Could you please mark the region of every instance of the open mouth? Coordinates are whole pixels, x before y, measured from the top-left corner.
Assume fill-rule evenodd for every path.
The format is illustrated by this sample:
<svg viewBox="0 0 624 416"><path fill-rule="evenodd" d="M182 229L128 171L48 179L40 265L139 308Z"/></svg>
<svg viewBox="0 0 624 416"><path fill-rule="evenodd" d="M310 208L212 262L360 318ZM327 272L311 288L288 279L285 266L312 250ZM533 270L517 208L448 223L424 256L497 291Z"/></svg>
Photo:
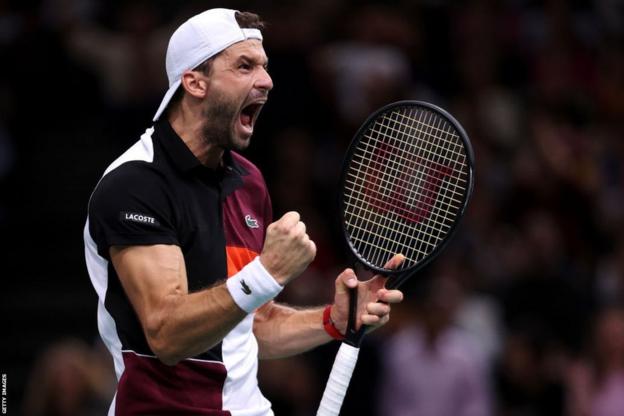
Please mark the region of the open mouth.
<svg viewBox="0 0 624 416"><path fill-rule="evenodd" d="M241 110L240 117L241 124L248 129L253 129L253 126L264 103L262 102L252 103L247 105Z"/></svg>

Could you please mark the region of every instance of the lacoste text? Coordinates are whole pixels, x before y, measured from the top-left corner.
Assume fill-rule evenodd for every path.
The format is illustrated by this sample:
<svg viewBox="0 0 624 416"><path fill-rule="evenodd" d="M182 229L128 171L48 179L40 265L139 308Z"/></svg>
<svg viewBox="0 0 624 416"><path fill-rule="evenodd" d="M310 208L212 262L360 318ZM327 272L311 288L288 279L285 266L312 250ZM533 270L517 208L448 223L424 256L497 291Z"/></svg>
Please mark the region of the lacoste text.
<svg viewBox="0 0 624 416"><path fill-rule="evenodd" d="M142 214L127 212L121 212L121 220L131 221L140 223L154 225L159 225L158 221L153 217Z"/></svg>

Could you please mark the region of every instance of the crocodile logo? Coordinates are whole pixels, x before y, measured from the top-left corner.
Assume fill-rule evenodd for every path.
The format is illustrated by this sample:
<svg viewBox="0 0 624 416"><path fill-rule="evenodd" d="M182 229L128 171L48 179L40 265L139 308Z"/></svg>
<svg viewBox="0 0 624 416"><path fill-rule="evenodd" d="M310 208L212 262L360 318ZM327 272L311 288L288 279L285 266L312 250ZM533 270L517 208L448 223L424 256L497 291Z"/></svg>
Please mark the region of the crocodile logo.
<svg viewBox="0 0 624 416"><path fill-rule="evenodd" d="M246 284L244 280L242 280L240 281L241 285L241 289L246 295L250 295L252 292L248 285Z"/></svg>
<svg viewBox="0 0 624 416"><path fill-rule="evenodd" d="M249 214L245 216L245 220L246 224L249 228L259 228L258 222L257 219L251 217Z"/></svg>

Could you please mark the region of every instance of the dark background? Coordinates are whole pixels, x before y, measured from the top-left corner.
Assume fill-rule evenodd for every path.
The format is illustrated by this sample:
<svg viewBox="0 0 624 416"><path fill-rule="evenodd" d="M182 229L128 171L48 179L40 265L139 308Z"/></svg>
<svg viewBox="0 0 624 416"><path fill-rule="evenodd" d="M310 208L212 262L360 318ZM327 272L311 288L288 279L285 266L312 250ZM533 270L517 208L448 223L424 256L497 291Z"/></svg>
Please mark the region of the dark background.
<svg viewBox="0 0 624 416"><path fill-rule="evenodd" d="M246 155L262 169L273 198L276 219L287 210L299 210L319 248L318 258L308 271L285 291L281 300L298 305L329 303L336 274L350 262L336 230L335 191L341 158L353 133L371 110L397 99L422 99L446 108L463 124L475 147L477 174L475 194L456 240L431 268L405 289L409 297L389 327L366 342L344 414L383 414L384 356L390 340L406 328L421 328L435 339L449 329L461 329L475 344L488 413L500 415L600 414L605 397L623 397L624 387L614 379L624 376L624 217L623 213L624 99L623 4L618 1L375 1L204 1L0 0L0 232L2 243L0 369L8 375L8 414L104 414L112 389L109 358L97 340L96 298L84 266L82 234L89 194L106 167L146 129L167 87L163 60L169 36L180 23L201 10L222 6L257 12L268 22L264 41L275 86ZM329 345L298 358L262 363L259 380L279 415L307 415L315 410L337 345ZM410 375L420 372L417 366L404 368Z"/></svg>

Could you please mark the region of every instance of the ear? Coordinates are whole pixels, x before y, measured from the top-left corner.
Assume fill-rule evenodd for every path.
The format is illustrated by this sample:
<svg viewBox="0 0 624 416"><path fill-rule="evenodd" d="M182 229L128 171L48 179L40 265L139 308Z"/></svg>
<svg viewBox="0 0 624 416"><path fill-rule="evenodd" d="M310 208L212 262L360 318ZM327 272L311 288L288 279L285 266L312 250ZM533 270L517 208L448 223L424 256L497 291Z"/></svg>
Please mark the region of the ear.
<svg viewBox="0 0 624 416"><path fill-rule="evenodd" d="M188 94L196 98L205 98L207 94L208 90L208 81L207 77L198 71L187 71L182 75L181 84L182 86Z"/></svg>

